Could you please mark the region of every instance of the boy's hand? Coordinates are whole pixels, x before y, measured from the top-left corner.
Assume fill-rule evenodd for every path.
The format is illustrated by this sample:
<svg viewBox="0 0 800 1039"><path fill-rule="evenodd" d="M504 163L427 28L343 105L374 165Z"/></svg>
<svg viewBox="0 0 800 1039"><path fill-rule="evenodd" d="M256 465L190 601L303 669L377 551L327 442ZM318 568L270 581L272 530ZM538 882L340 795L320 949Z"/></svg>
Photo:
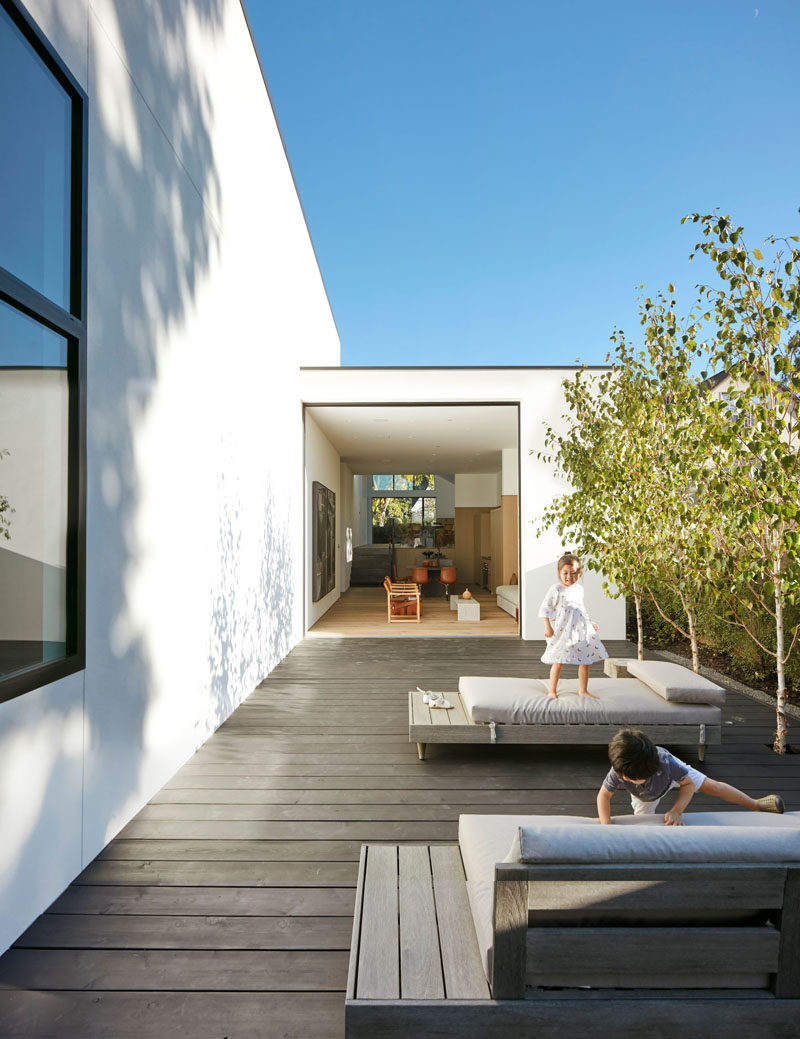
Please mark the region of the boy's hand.
<svg viewBox="0 0 800 1039"><path fill-rule="evenodd" d="M681 826L685 825L682 818L682 813L673 809L665 813L664 821L665 825L670 825Z"/></svg>
<svg viewBox="0 0 800 1039"><path fill-rule="evenodd" d="M552 626L548 620L544 627L544 634L546 639L552 638L554 633Z"/></svg>

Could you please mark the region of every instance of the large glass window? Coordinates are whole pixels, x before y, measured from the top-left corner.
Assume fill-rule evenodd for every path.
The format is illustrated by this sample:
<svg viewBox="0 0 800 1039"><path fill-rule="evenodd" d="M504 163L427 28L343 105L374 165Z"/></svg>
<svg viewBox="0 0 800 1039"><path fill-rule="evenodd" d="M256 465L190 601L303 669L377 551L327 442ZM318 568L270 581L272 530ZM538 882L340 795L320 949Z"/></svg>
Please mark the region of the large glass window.
<svg viewBox="0 0 800 1039"><path fill-rule="evenodd" d="M0 197L2 208L2 232L0 236L0 265L66 310L70 305L70 197L72 101L6 11L0 8L0 95L2 102L0 149Z"/></svg>
<svg viewBox="0 0 800 1039"><path fill-rule="evenodd" d="M22 10L10 0L0 0L0 269L0 701L82 668L84 661L84 423L85 287L82 282L85 213L83 202L85 97Z"/></svg>
<svg viewBox="0 0 800 1039"><path fill-rule="evenodd" d="M392 544L398 547L426 547L434 545L434 525L436 521L436 499L410 495L401 497L372 496L372 544Z"/></svg>
<svg viewBox="0 0 800 1039"><path fill-rule="evenodd" d="M393 491L433 490L435 486L435 478L433 474L393 474L389 475L372 475L372 491Z"/></svg>

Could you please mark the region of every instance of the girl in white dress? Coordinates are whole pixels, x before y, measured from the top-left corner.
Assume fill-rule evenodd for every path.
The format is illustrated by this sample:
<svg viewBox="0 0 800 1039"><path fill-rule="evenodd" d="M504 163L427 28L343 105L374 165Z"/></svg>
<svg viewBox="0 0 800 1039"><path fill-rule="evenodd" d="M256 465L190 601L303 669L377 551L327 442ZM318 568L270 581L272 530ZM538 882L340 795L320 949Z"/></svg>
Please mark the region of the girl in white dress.
<svg viewBox="0 0 800 1039"><path fill-rule="evenodd" d="M559 581L550 587L539 610L539 616L544 622L544 632L547 643L542 662L551 664L548 695L556 699L558 681L563 664L577 664L579 683L578 695L595 698L588 691L589 664L608 658L608 654L597 634L599 628L589 617L584 604L584 589L578 582L582 569L579 558L571 553L567 553L559 559L557 566Z"/></svg>

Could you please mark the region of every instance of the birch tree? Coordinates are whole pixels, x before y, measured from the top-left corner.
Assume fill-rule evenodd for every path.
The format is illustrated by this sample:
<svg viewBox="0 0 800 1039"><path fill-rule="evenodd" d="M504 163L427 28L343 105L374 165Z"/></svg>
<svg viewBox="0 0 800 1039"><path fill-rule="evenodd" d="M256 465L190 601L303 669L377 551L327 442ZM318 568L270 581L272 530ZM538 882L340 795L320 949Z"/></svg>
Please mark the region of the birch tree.
<svg viewBox="0 0 800 1039"><path fill-rule="evenodd" d="M717 287L701 286L714 324L712 361L730 374L731 382L724 399L714 401L713 446L704 467L698 469L698 480L705 480L720 506L717 528L718 547L708 569L717 573L715 583L729 618L776 662L777 688L775 752L787 752L787 734L785 666L797 643L800 624L787 632L784 617L786 606L800 601L800 452L800 338L796 333L800 312L800 254L797 235L788 239L767 238L766 243L775 253L771 263L765 265L761 249L747 247L742 228L734 226L728 216L694 214L684 219L700 225L703 237L694 250L709 257L723 285ZM757 608L763 609L774 621L774 639L767 643L758 631L753 619Z"/></svg>

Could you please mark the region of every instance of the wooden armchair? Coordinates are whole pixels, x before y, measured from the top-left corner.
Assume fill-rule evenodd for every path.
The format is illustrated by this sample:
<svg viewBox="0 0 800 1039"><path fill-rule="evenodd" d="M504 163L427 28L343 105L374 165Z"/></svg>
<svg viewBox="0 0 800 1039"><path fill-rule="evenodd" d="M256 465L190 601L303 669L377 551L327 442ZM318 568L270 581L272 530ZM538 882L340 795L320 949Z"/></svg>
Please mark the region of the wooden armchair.
<svg viewBox="0 0 800 1039"><path fill-rule="evenodd" d="M387 595L387 618L389 623L396 622L420 622L421 614L421 603L419 586L412 582L392 582L388 576L384 579L384 585Z"/></svg>

